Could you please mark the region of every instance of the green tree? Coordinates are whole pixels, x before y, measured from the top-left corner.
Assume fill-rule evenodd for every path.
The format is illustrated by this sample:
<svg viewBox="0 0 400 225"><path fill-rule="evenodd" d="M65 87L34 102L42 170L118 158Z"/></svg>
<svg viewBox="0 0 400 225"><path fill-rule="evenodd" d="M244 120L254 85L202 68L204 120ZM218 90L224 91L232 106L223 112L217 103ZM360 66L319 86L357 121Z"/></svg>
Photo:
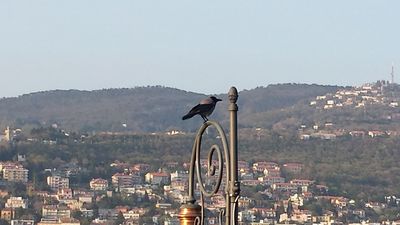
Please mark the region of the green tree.
<svg viewBox="0 0 400 225"><path fill-rule="evenodd" d="M73 212L72 210L71 216L76 219L79 220L83 219L82 218L82 212L79 210L74 210Z"/></svg>
<svg viewBox="0 0 400 225"><path fill-rule="evenodd" d="M116 220L115 219L114 225L118 225L122 224L125 220L124 216L123 216L122 212L119 212L119 213Z"/></svg>

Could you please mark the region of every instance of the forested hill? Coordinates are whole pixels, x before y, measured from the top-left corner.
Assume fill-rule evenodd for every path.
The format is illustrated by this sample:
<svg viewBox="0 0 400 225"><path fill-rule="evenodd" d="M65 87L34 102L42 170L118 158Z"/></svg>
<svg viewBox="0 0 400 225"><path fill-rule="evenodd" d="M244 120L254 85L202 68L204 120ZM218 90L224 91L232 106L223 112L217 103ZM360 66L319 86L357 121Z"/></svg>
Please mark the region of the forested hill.
<svg viewBox="0 0 400 225"><path fill-rule="evenodd" d="M244 114L252 113L263 112L270 110L284 108L293 105L302 100L308 100L317 96L318 95L323 95L329 93L333 93L339 89L344 87L334 86L330 86L311 84L313 85L301 84L279 84L275 85L270 85L266 87L259 87L251 90L247 90L240 92L240 99L239 103L240 109Z"/></svg>
<svg viewBox="0 0 400 225"><path fill-rule="evenodd" d="M92 91L66 90L58 90L32 93L13 98L4 98L0 100L0 129L6 126L21 127L27 127L48 126L55 123L68 130L83 131L125 131L152 132L163 131L172 129L193 130L198 126L202 119L197 117L183 122L180 118L193 106L206 95L170 88L157 86L155 87L144 87L117 89L107 89ZM335 86L330 86L299 84L277 84L239 92L239 97L240 117L249 118L252 114L265 112L290 106L318 95L334 92L341 87ZM228 102L226 94L217 95L224 100L217 108L211 118L226 121L228 115L226 111Z"/></svg>

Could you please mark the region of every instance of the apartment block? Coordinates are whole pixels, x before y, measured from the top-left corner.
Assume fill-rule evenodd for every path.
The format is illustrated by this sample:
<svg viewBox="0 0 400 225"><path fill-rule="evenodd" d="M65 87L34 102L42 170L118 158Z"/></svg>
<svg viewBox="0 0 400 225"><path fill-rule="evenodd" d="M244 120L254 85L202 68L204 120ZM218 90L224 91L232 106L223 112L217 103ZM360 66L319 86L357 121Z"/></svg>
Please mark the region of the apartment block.
<svg viewBox="0 0 400 225"><path fill-rule="evenodd" d="M65 178L60 176L50 176L48 177L47 178L47 183L50 187L51 189L56 190L63 188L69 188L69 178Z"/></svg>
<svg viewBox="0 0 400 225"><path fill-rule="evenodd" d="M3 179L5 180L17 182L24 182L24 183L28 182L28 176L29 170L24 168L21 166L11 166L9 167L4 167L3 170Z"/></svg>

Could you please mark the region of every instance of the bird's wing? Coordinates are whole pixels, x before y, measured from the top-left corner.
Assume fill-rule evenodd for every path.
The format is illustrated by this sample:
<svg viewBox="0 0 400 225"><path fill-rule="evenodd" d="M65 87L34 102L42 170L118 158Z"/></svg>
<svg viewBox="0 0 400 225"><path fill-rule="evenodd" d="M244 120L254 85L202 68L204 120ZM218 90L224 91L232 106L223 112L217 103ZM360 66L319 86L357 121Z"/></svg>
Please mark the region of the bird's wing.
<svg viewBox="0 0 400 225"><path fill-rule="evenodd" d="M187 113L187 114L182 117L183 121L184 120L191 118L195 115L200 113L201 105L199 104L195 106Z"/></svg>
<svg viewBox="0 0 400 225"><path fill-rule="evenodd" d="M197 114L205 112L209 110L212 105L208 104L199 104L197 105L191 109L189 113L187 114Z"/></svg>

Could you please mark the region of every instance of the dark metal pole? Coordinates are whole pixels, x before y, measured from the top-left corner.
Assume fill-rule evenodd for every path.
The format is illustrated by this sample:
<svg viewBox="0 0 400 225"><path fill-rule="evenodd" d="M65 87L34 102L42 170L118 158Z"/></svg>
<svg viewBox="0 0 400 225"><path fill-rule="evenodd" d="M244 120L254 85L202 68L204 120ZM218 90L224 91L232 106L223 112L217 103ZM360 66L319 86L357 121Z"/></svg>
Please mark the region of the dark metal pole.
<svg viewBox="0 0 400 225"><path fill-rule="evenodd" d="M238 98L238 93L236 87L231 87L229 93L229 99L230 103L228 108L230 112L230 161L231 159L230 168L230 199L230 206L231 204L230 210L232 214L230 215L231 219L231 225L237 225L237 203L240 192L240 184L238 180L238 158L237 154L238 150L238 143L237 138L238 140L237 127L237 117L238 107L236 103Z"/></svg>

